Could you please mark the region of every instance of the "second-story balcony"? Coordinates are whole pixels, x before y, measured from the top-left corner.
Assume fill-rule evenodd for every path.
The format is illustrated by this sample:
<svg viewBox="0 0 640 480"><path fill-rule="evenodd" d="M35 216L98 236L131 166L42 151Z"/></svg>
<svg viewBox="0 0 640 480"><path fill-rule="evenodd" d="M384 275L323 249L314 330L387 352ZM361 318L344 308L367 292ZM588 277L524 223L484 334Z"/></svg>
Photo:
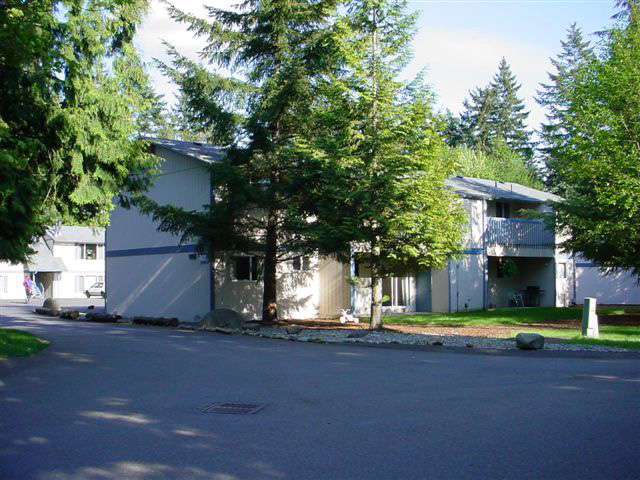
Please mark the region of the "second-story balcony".
<svg viewBox="0 0 640 480"><path fill-rule="evenodd" d="M488 217L485 240L489 255L507 255L548 256L553 255L555 244L555 237L554 232L547 229L542 221L506 218Z"/></svg>

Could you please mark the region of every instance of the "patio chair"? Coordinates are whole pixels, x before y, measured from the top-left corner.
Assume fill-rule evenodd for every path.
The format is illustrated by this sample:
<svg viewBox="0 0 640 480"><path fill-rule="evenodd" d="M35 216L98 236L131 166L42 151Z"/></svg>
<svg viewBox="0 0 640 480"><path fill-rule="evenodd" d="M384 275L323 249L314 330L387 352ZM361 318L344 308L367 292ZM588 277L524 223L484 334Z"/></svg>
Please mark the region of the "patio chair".
<svg viewBox="0 0 640 480"><path fill-rule="evenodd" d="M524 303L522 294L513 292L508 292L509 303L514 305L516 307L524 307Z"/></svg>

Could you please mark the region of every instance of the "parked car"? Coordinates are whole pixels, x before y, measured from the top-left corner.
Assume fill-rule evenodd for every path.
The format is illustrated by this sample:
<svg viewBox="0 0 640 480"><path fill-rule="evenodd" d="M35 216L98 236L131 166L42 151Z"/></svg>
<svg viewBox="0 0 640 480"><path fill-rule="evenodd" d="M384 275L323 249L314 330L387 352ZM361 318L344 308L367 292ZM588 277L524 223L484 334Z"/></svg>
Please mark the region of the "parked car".
<svg viewBox="0 0 640 480"><path fill-rule="evenodd" d="M105 291L104 282L96 282L84 292L87 298L89 298L93 296L99 296L103 298L107 297L106 296Z"/></svg>

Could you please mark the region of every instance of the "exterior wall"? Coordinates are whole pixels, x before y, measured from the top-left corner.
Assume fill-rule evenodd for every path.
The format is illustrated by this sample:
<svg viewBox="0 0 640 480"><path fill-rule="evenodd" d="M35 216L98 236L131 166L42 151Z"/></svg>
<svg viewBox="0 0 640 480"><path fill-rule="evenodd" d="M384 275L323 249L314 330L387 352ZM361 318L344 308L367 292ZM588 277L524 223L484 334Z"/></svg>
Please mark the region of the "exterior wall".
<svg viewBox="0 0 640 480"><path fill-rule="evenodd" d="M209 204L211 187L209 181L209 174L205 165L201 162L158 146L157 154L164 159L162 166L163 174L155 179L148 196L163 205L169 204L191 210L201 210L203 205ZM157 223L152 221L151 216L141 215L134 206L129 210L118 207L112 212L110 224L107 230L107 251L130 249L175 246L179 244L179 238L169 233L157 231Z"/></svg>
<svg viewBox="0 0 640 480"><path fill-rule="evenodd" d="M107 308L108 312L131 316L155 316L176 317L185 322L195 321L209 311L209 262L201 263L198 257L191 259L188 252L182 253L129 256L108 258L107 275Z"/></svg>
<svg viewBox="0 0 640 480"><path fill-rule="evenodd" d="M467 223L464 241L464 245L465 249L474 249L483 248L483 241L485 225L486 207L486 202L482 200L472 199L464 199L463 204L465 210L467 214Z"/></svg>
<svg viewBox="0 0 640 480"><path fill-rule="evenodd" d="M112 212L110 224L106 231L106 285L107 291L106 310L128 316L140 315L155 316L175 316L184 321L192 321L210 311L210 262L195 254L195 245L180 245L179 237L156 230L157 225L150 217L141 215L134 206L129 210L118 207ZM210 188L209 175L205 165L201 162L158 146L156 154L163 157L162 174L156 178L148 196L161 204L170 204L190 210L198 210L210 201Z"/></svg>
<svg viewBox="0 0 640 480"><path fill-rule="evenodd" d="M0 299L9 299L26 300L25 290L23 286L24 276L24 269L22 264L12 264L4 262L0 262Z"/></svg>
<svg viewBox="0 0 640 480"><path fill-rule="evenodd" d="M319 270L319 261L317 257L311 257L309 271L294 271L291 262L284 262L278 265L277 276L278 316L282 319L302 319L315 318L320 315L320 292L321 282ZM235 279L232 272L233 262L229 261L220 261L216 266L216 308L229 308L242 313L250 319L260 319L262 315L262 305L263 285L262 281Z"/></svg>
<svg viewBox="0 0 640 480"><path fill-rule="evenodd" d="M555 259L555 307L567 307L575 302L575 292L574 283L575 279L574 270L574 263L573 259L562 254L558 254Z"/></svg>
<svg viewBox="0 0 640 480"><path fill-rule="evenodd" d="M575 279L576 283L575 287L576 293L575 299L576 303L582 304L585 297L592 297L596 298L598 304L623 304L640 305L640 286L637 282L637 278L633 276L630 272L619 272L613 273L607 276L603 275L595 265L580 259L576 259Z"/></svg>
<svg viewBox="0 0 640 480"><path fill-rule="evenodd" d="M98 258L95 260L87 260L76 258L76 244L61 244L55 243L53 247L53 255L62 259L67 269L59 274L59 280L54 280L54 296L61 298L75 298L84 297L84 291L93 283L101 278L104 280L105 271L104 248L103 244L98 243ZM79 282L77 277L83 277L83 281Z"/></svg>
<svg viewBox="0 0 640 480"><path fill-rule="evenodd" d="M350 266L328 257L323 257L319 261L320 298L319 305L319 316L326 318L333 318L339 316L341 309L351 309L351 287L349 283L350 273Z"/></svg>
<svg viewBox="0 0 640 480"><path fill-rule="evenodd" d="M484 256L481 251L475 254L466 254L459 260L450 262L450 282L449 311L454 312L483 309L484 305Z"/></svg>

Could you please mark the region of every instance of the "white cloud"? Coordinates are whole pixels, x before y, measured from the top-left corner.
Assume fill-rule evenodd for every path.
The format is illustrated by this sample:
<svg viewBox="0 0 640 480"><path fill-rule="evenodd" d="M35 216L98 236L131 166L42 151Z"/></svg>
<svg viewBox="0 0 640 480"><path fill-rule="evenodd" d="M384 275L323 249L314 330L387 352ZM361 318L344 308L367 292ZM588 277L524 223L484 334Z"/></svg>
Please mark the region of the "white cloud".
<svg viewBox="0 0 640 480"><path fill-rule="evenodd" d="M406 76L411 76L427 66L427 80L434 88L438 96L438 105L458 113L462 108L462 102L470 90L478 86L485 86L496 72L501 58L506 58L522 87L518 95L525 100L526 107L531 113L528 120L530 126L535 127L544 119L543 111L535 102L534 97L541 81L546 81L546 73L550 68L548 58L556 53L535 44L516 41L512 38L498 34L451 28L422 27L414 41L415 59L407 69ZM173 21L169 16L164 5L155 0L151 4L150 12L136 37L136 44L141 51L146 62L151 62L153 58L168 61L162 39L175 46L179 52L194 60L199 60L198 53L206 43L204 39L195 37L184 26ZM174 99L175 86L168 82L154 66L150 65L150 74L156 90L172 103ZM184 11L202 17L207 16L200 0L182 0L177 6ZM239 0L208 0L207 5L227 9Z"/></svg>
<svg viewBox="0 0 640 480"><path fill-rule="evenodd" d="M462 102L472 88L486 86L497 71L501 58L505 57L517 79L522 86L518 93L520 98L524 99L527 109L531 112L528 121L531 126L537 126L544 118L544 114L533 98L540 82L546 80L546 71L550 69L548 58L554 54L534 44L518 42L498 34L489 34L482 32L428 27L421 30L416 37L414 43L415 57L407 72L411 76L427 65L427 80L434 88L438 96L438 105L457 113L462 109Z"/></svg>
<svg viewBox="0 0 640 480"><path fill-rule="evenodd" d="M199 61L199 53L206 44L206 40L202 38L196 38L193 33L188 31L186 26L178 23L171 19L164 4L157 0L152 0L149 12L137 34L135 40L136 47L141 51L144 61L148 63L150 77L157 92L163 95L169 103L174 103L176 87L163 76L153 63L153 58L166 62L170 60L162 41L165 41L174 46L178 52L193 60ZM184 0L174 4L184 12L204 18L208 14L201 1ZM219 8L228 8L237 2L233 0L209 0L206 5Z"/></svg>

